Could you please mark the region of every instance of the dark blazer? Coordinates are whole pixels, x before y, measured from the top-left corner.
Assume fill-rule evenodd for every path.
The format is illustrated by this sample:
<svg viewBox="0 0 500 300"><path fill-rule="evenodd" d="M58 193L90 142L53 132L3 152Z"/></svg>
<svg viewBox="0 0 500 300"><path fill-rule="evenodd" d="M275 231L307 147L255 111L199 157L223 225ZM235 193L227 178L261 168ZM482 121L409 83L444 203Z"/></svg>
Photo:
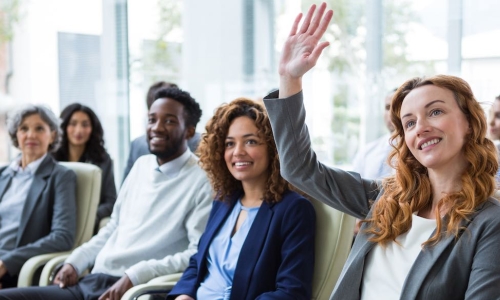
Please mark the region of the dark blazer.
<svg viewBox="0 0 500 300"><path fill-rule="evenodd" d="M150 154L147 137L146 134L135 139L131 142L128 160L127 159L127 163L122 180L122 183L128 175L133 165L138 158L143 155ZM201 135L197 131L192 138L188 140L188 146L190 150L194 153L196 150L200 141Z"/></svg>
<svg viewBox="0 0 500 300"><path fill-rule="evenodd" d="M310 299L312 291L312 280L314 264L315 224L315 212L311 202L294 192L286 192L282 200L274 205L263 202L259 210L242 247L234 275L230 299L238 300L251 299ZM172 290L167 299L174 299L176 295L186 294L196 299L197 290L207 273L206 261L210 244L213 239L230 214L236 202L241 197L241 192L232 196L229 203L218 201L213 201L213 206L206 229L200 240L198 247L198 253L192 256L188 267L180 280Z"/></svg>
<svg viewBox="0 0 500 300"><path fill-rule="evenodd" d="M0 258L6 266L9 275L16 276L25 262L33 256L42 254L69 250L73 247L76 229L76 176L74 172L58 164L51 156L47 155L42 162L36 172L25 203L21 218L15 250L0 250ZM4 172L7 167L1 167L0 172L0 202L9 185L12 176Z"/></svg>
<svg viewBox="0 0 500 300"><path fill-rule="evenodd" d="M463 229L457 239L453 236L443 238L434 246L428 247L419 253L408 274L402 288L400 299L500 299L500 211L500 203L495 199L489 198L486 202L478 206L469 219L461 224ZM302 92L285 99L274 99L278 94L272 94L264 99L271 122L281 162L281 169L283 176L300 189L317 199L339 210L360 218L370 216L371 203L378 200L383 193L378 182L361 178L359 174L329 167L319 162L311 146L309 135L305 122L305 111L302 99ZM365 223L361 228L330 299L344 300L359 299L366 257L376 244L368 240L372 237L363 231L369 225Z"/></svg>

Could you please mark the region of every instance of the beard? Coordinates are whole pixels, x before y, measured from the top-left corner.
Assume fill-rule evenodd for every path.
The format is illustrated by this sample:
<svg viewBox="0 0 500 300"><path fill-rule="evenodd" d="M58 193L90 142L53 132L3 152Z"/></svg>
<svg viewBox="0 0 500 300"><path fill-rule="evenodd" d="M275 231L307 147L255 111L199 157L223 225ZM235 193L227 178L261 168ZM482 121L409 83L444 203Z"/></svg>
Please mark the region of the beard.
<svg viewBox="0 0 500 300"><path fill-rule="evenodd" d="M162 149L152 149L148 141L148 147L151 154L153 154L162 160L167 160L171 157L178 153L184 142L183 135L178 136L180 137L174 138L170 136L168 140L167 141L166 146Z"/></svg>

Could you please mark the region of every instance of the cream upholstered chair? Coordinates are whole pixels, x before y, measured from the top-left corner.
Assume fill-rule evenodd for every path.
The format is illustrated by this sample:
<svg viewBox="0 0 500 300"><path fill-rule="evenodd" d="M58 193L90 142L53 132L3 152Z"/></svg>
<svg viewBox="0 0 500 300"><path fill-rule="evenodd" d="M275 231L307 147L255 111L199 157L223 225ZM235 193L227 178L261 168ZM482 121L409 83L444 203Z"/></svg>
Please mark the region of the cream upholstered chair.
<svg viewBox="0 0 500 300"><path fill-rule="evenodd" d="M314 270L312 300L318 300L329 299L338 278L350 251L352 243L355 218L336 210L329 206L313 199L312 203L315 209L317 218L315 249L315 266ZM180 278L180 274L173 274L160 277L153 279L149 283L136 286L129 290L121 299L126 300L139 299L137 300L148 299L146 294L163 293L172 289L175 284Z"/></svg>
<svg viewBox="0 0 500 300"><path fill-rule="evenodd" d="M74 249L87 241L92 237L95 224L96 213L100 198L101 182L101 169L94 165L86 163L72 162L60 162L60 164L74 171L77 177L76 191L77 211L77 222ZM24 264L20 272L18 282L18 287L25 287L33 284L33 277L36 271L50 260L55 257L65 254L69 254L71 251L66 252L62 252L45 254L33 257Z"/></svg>
<svg viewBox="0 0 500 300"><path fill-rule="evenodd" d="M317 300L329 299L335 285L350 251L352 243L355 218L318 201L314 200L312 202L316 212L317 223L315 249L315 266L314 270L312 299Z"/></svg>

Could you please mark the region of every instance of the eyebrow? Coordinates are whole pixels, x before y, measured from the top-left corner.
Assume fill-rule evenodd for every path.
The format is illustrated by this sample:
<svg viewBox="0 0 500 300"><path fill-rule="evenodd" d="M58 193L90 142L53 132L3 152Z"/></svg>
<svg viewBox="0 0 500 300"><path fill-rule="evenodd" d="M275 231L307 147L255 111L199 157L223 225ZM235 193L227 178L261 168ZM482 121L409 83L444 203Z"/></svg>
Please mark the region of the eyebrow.
<svg viewBox="0 0 500 300"><path fill-rule="evenodd" d="M258 137L258 135L251 133L243 135L243 138L249 137L253 136ZM226 139L234 139L233 137L227 136Z"/></svg>
<svg viewBox="0 0 500 300"><path fill-rule="evenodd" d="M427 108L438 102L445 103L443 100L434 100L430 102L423 107L426 108ZM408 113L401 117L402 120L404 118L412 115L412 113Z"/></svg>
<svg viewBox="0 0 500 300"><path fill-rule="evenodd" d="M168 113L163 116L168 117L173 117L177 119L178 119L177 115L173 114L168 114ZM156 113L149 113L148 116L155 116L158 114Z"/></svg>

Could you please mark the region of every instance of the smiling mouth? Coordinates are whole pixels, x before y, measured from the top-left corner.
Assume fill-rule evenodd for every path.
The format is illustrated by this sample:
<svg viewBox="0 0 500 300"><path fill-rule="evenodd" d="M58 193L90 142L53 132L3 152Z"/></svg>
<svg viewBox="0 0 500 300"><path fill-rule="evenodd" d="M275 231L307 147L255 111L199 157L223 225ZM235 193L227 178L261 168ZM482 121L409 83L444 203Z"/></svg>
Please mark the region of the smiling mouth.
<svg viewBox="0 0 500 300"><path fill-rule="evenodd" d="M238 167L247 166L253 164L250 162L236 162L232 164L236 167Z"/></svg>
<svg viewBox="0 0 500 300"><path fill-rule="evenodd" d="M432 145L439 143L442 139L438 138L434 138L436 139L433 139L429 141L422 144L419 148L421 150L422 150Z"/></svg>

